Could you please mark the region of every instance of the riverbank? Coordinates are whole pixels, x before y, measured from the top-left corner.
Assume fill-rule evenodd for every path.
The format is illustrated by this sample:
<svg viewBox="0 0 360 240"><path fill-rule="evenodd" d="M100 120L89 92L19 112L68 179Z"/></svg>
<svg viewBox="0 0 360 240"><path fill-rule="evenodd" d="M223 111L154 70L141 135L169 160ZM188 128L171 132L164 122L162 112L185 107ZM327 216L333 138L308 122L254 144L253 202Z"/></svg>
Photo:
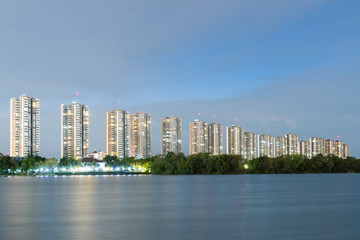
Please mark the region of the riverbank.
<svg viewBox="0 0 360 240"><path fill-rule="evenodd" d="M22 173L6 174L0 175L0 177L6 177L25 176L29 177L36 176L73 176L92 175L137 175L151 175L151 173L145 172L73 172L75 173L70 172L68 173L60 172L58 173L34 173L28 174Z"/></svg>

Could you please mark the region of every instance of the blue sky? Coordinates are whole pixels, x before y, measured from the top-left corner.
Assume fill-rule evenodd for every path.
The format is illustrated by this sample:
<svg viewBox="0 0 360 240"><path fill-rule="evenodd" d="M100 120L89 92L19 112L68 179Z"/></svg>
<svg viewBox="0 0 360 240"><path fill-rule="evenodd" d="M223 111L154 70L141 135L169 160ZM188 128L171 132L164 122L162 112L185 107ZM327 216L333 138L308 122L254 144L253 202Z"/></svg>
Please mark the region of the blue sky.
<svg viewBox="0 0 360 240"><path fill-rule="evenodd" d="M0 132L3 136L0 140L0 152L9 152L9 99L25 93L27 84L29 96L41 98L41 155L60 157L60 104L70 104L74 99L90 106L91 114L91 149L105 149L105 112L118 106L131 112L143 111L153 115L152 152L156 155L160 150L160 118L170 114L183 118L184 153L188 153L188 122L198 118L197 112L201 112L200 120L220 122L225 126L236 124L258 134L268 133L274 136L291 132L299 135L300 139L315 136L334 139L339 135L340 139L351 145L351 155L360 156L357 136L360 131L359 94L360 18L358 1L288 1L284 0L262 1L218 1L210 0L188 1L54 1L4 1L0 2L0 103ZM81 92L77 98L75 92Z"/></svg>

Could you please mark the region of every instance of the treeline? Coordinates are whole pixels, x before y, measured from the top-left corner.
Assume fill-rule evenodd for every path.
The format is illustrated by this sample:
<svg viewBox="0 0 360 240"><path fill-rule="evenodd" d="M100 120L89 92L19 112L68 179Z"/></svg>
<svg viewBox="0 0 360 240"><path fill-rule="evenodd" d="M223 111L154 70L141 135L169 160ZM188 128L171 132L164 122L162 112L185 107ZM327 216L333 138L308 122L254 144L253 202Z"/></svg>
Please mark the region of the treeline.
<svg viewBox="0 0 360 240"><path fill-rule="evenodd" d="M207 153L202 153L185 157L182 153L178 154L170 153L162 158L156 157L151 164L151 168L152 174L163 175L211 174L279 174L302 173L356 173L360 172L360 162L357 158L350 157L342 159L333 155L326 156L318 155L310 159L304 157L300 155L288 155L275 158L261 157L246 161L240 155L226 155L212 156Z"/></svg>
<svg viewBox="0 0 360 240"><path fill-rule="evenodd" d="M29 171L34 169L45 168L49 169L51 171L58 166L58 161L54 158L48 158L48 159L38 156L28 156L28 157L21 160L17 160L16 158L12 158L8 156L4 156L0 157L0 174L9 174L17 172L27 173Z"/></svg>
<svg viewBox="0 0 360 240"><path fill-rule="evenodd" d="M177 154L169 153L164 156L159 155L144 159L136 159L132 157L128 157L120 159L115 156L107 156L103 159L107 166L116 169L120 168L125 169L130 169L134 171L150 172L156 175L181 175L204 174L279 174L302 173L360 173L360 160L353 157L342 159L333 155L326 156L318 155L310 159L300 155L288 155L275 158L261 157L246 161L239 155L223 155L213 156L208 153L203 153L186 156L182 153ZM39 156L30 156L22 160L18 160L7 156L2 156L0 159L0 174L25 173L32 173L41 168L47 169L48 173L53 172L55 168L68 169L81 166L95 166L97 162L87 163L83 163L79 160L68 158L63 158L58 161L53 158L43 158Z"/></svg>
<svg viewBox="0 0 360 240"><path fill-rule="evenodd" d="M152 174L163 175L180 175L203 174L230 174L245 173L244 162L243 158L238 155L224 155L212 156L208 153L203 153L192 155L186 157L183 153L177 154L169 153L162 158L160 157L155 158L151 165L151 170Z"/></svg>
<svg viewBox="0 0 360 240"><path fill-rule="evenodd" d="M265 157L256 158L248 162L248 172L256 174L276 174L299 173L360 173L360 160L353 157L347 157L346 160L333 155L326 156L320 155L315 156L310 159L304 157L300 155L288 155L275 158L271 158Z"/></svg>
<svg viewBox="0 0 360 240"><path fill-rule="evenodd" d="M69 158L62 158L58 160L54 158L44 158L40 156L29 156L25 158L21 159L12 158L8 156L0 156L0 174L29 173L34 173L40 169L44 169L43 173L53 173L55 169L61 169L70 170L77 167L84 166L95 167L97 163L96 161L90 162L83 162L79 159ZM153 157L146 159L136 159L132 157L121 159L114 156L107 156L103 159L107 166L115 168L122 167L128 169L130 166L130 169L135 171L138 170L144 172L150 172L150 167L151 163L155 157Z"/></svg>
<svg viewBox="0 0 360 240"><path fill-rule="evenodd" d="M106 164L107 166L115 168L118 167L122 167L126 168L137 169L141 168L147 172L149 172L151 168L151 163L158 157L156 156L152 157L143 159L136 159L133 157L126 157L121 159L115 156L113 156L107 155L103 160Z"/></svg>

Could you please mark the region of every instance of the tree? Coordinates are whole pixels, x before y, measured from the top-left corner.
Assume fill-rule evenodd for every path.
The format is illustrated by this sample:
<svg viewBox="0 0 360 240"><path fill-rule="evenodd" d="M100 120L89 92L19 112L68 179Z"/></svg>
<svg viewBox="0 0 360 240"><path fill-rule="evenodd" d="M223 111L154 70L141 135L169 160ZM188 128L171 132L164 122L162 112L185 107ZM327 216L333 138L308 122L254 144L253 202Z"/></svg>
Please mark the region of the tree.
<svg viewBox="0 0 360 240"><path fill-rule="evenodd" d="M50 169L50 170L53 174L54 168L56 168L58 165L58 163L56 159L52 158L48 159L46 159L44 163L45 167L49 169Z"/></svg>
<svg viewBox="0 0 360 240"><path fill-rule="evenodd" d="M113 167L118 166L120 165L120 161L119 158L115 157L117 156L106 155L103 160L104 161L105 161L107 165Z"/></svg>
<svg viewBox="0 0 360 240"><path fill-rule="evenodd" d="M0 174L8 174L10 169L10 173L14 173L19 167L19 165L18 161L14 158L12 158L8 156L3 156L1 157L0 158Z"/></svg>
<svg viewBox="0 0 360 240"><path fill-rule="evenodd" d="M81 159L77 160L73 158L67 158L63 157L65 158L61 158L59 163L58 166L61 167L71 167L80 166L81 164Z"/></svg>

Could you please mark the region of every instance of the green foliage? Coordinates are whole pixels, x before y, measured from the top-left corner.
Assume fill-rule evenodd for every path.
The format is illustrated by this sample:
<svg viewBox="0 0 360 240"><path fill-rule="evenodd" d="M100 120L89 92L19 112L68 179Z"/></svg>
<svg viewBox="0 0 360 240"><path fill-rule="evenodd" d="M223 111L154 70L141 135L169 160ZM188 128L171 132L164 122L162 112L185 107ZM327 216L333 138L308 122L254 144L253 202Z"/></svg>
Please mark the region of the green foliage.
<svg viewBox="0 0 360 240"><path fill-rule="evenodd" d="M186 157L182 154L169 153L162 158L158 157L152 162L151 170L153 174L163 175L184 174L239 174L243 173L258 174L279 174L302 173L335 173L360 172L360 162L358 159L351 157L344 159L339 158L333 155L326 156L320 155L315 156L311 159L308 159L300 155L288 155L275 158L261 157L253 159L249 161L244 161L242 157L238 155L226 155L212 156L208 153L203 153L192 155Z"/></svg>
<svg viewBox="0 0 360 240"><path fill-rule="evenodd" d="M333 155L326 156L320 155L315 156L310 159L308 159L300 155L288 155L275 158L271 158L263 157L253 159L248 162L249 168L249 173L262 174L264 173L269 174L296 173L337 173L356 172L360 172L360 161L352 157L348 157L347 159L342 159Z"/></svg>
<svg viewBox="0 0 360 240"><path fill-rule="evenodd" d="M154 174L163 175L178 175L201 174L233 174L242 173L246 172L243 163L243 159L241 156L233 155L226 155L212 156L208 153L203 153L191 155L185 157L183 153L176 154L172 153L168 153L165 157L158 157L153 160L151 167L151 172Z"/></svg>
<svg viewBox="0 0 360 240"><path fill-rule="evenodd" d="M186 156L182 153L176 154L171 152L164 156L159 155L144 159L136 159L132 157L127 157L120 159L115 156L107 156L103 159L109 167L122 167L126 168L130 167L136 171L143 171L158 175L180 175L203 174L279 174L302 173L335 173L360 172L360 161L353 157L342 159L333 155L326 156L318 155L310 159L304 157L300 155L287 155L275 158L261 157L246 161L239 155L223 155L213 156L208 153L203 153ZM14 173L18 168L24 173L32 173L35 169L44 168L48 169L52 172L57 167L64 167L68 168L82 165L80 160L69 158L64 158L60 159L59 164L55 158L47 159L37 156L31 156L19 161L8 156L2 156L0 159L0 174L5 174Z"/></svg>
<svg viewBox="0 0 360 240"><path fill-rule="evenodd" d="M104 161L105 161L108 166L114 167L120 165L120 159L118 157L109 155L106 155L103 160Z"/></svg>
<svg viewBox="0 0 360 240"><path fill-rule="evenodd" d="M59 167L71 167L80 166L81 164L81 159L77 160L73 158L61 158L59 163Z"/></svg>
<svg viewBox="0 0 360 240"><path fill-rule="evenodd" d="M39 156L29 155L29 156L21 161L20 161L22 172L27 173L29 171L31 171L37 167L37 166L42 165L45 160L45 158Z"/></svg>
<svg viewBox="0 0 360 240"><path fill-rule="evenodd" d="M44 166L49 169L50 169L51 172L55 171L54 170L58 165L58 163L56 159L52 158L50 159L46 159L44 162Z"/></svg>
<svg viewBox="0 0 360 240"><path fill-rule="evenodd" d="M3 156L1 157L0 158L0 173L3 174L14 173L16 169L20 168L19 167L19 164L17 160L8 156Z"/></svg>

